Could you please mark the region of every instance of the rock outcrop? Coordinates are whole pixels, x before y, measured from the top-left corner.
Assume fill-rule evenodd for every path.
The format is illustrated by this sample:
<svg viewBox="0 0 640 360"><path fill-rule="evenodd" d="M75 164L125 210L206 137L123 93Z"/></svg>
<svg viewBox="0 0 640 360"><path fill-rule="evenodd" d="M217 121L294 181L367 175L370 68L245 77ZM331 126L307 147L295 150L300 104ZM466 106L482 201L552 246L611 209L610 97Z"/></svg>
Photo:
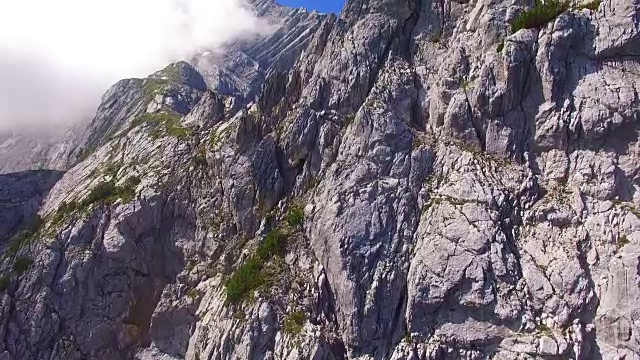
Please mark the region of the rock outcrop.
<svg viewBox="0 0 640 360"><path fill-rule="evenodd" d="M81 161L66 172L50 192L39 212L45 222L0 266L4 276L11 275L0 300L1 328L0 354L17 359L635 359L640 355L640 166L638 68L640 4L629 0L606 0L572 6L538 27L511 31L510 21L528 7L503 1L349 0L339 18L323 16L290 67L270 69L254 101L247 102L246 93L225 97L205 87L205 78L186 62L174 64L148 78L124 80L109 90L79 149Z"/></svg>

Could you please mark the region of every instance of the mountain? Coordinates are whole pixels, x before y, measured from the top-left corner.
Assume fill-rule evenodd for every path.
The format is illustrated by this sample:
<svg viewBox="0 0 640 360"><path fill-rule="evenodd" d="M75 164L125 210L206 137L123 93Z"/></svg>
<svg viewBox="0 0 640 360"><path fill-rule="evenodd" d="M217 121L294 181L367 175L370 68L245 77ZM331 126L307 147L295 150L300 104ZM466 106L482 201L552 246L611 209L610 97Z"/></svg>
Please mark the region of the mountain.
<svg viewBox="0 0 640 360"><path fill-rule="evenodd" d="M215 87L211 76L188 62L174 63L145 79L126 79L111 87L73 155L78 159L51 188L39 209L39 216L11 227L24 230L1 243L0 359L23 359L636 359L640 351L640 227L639 100L640 4L629 0L608 0L574 4L548 2L545 8L499 1L350 0L339 17L308 14L319 22L304 43L295 43L295 61L284 60L246 82L226 81L227 90ZM246 71L224 61L213 71L237 80ZM39 204L42 190L16 198L20 203ZM247 49L237 50L255 60L259 57ZM272 4L271 9L298 13Z"/></svg>
<svg viewBox="0 0 640 360"><path fill-rule="evenodd" d="M0 174L6 174L29 170L46 169L65 170L69 165L67 158L68 154L75 148L77 135L83 131L86 124L75 124L68 128L56 128L44 127L36 129L16 129L0 132Z"/></svg>
<svg viewBox="0 0 640 360"><path fill-rule="evenodd" d="M211 51L196 56L191 60L195 67L201 72L210 88L222 95L233 95L238 98L253 99L259 90L269 71L288 71L302 52L307 46L327 15L315 12L309 12L304 9L294 9L279 5L272 0L249 0L249 4L255 11L258 18L266 22L271 28L268 36L260 36L254 39L244 39L225 46L222 52Z"/></svg>
<svg viewBox="0 0 640 360"><path fill-rule="evenodd" d="M301 9L293 9L279 5L272 0L249 0L248 4L253 10L258 18L270 27L268 35L247 39L241 39L226 45L221 49L204 52L193 57L191 61L202 75L210 88L220 95L232 96L234 109L238 109L255 100L267 75L273 71L287 72L291 69L295 61L304 50L328 15L311 12ZM106 111L98 108L98 116L94 120L86 119L73 125L68 129L56 127L33 129L16 129L8 133L0 133L0 174L43 168L61 170L65 170L75 164L79 158L95 149L94 139L102 135L96 127L108 126L113 118L120 115L112 113L107 114L107 119L98 118ZM109 106L109 99L103 99L102 106ZM117 92L117 89L110 89L104 96Z"/></svg>

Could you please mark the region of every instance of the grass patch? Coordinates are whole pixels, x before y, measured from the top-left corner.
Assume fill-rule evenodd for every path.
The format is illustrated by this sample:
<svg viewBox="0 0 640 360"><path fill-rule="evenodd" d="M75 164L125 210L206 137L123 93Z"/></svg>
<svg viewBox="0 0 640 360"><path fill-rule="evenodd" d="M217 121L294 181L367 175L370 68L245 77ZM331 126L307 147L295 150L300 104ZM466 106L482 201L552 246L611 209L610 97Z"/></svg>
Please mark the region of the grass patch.
<svg viewBox="0 0 640 360"><path fill-rule="evenodd" d="M601 0L594 0L577 6L576 9L579 10L588 9L593 11L597 11L601 3Z"/></svg>
<svg viewBox="0 0 640 360"><path fill-rule="evenodd" d="M179 67L173 64L168 66L153 77L144 80L143 89L147 100L151 100L155 95L165 92L169 86L173 83L177 83L181 82L181 76Z"/></svg>
<svg viewBox="0 0 640 360"><path fill-rule="evenodd" d="M181 78L180 67L176 64L170 64L161 71L160 74L162 76L168 81L176 83L181 82Z"/></svg>
<svg viewBox="0 0 640 360"><path fill-rule="evenodd" d="M634 207L630 206L626 208L628 209L628 210L638 218L640 218L640 211Z"/></svg>
<svg viewBox="0 0 640 360"><path fill-rule="evenodd" d="M630 212L638 218L640 219L640 210L639 210L633 205L629 205L618 199L617 199L610 200L614 206L620 207L624 210L626 210Z"/></svg>
<svg viewBox="0 0 640 360"><path fill-rule="evenodd" d="M417 133L413 135L412 144L412 150L416 150L422 147L423 146L427 145L427 143L425 137L420 134L417 134Z"/></svg>
<svg viewBox="0 0 640 360"><path fill-rule="evenodd" d="M536 328L536 329L538 332L551 337L553 336L553 332L552 331L548 326L543 323L540 323Z"/></svg>
<svg viewBox="0 0 640 360"><path fill-rule="evenodd" d="M148 100L150 100L156 95L160 93L165 91L170 82L166 80L162 79L146 79L143 86L143 90Z"/></svg>
<svg viewBox="0 0 640 360"><path fill-rule="evenodd" d="M287 316L284 321L283 332L286 334L295 336L301 333L303 327L306 320L306 314L302 311L295 311Z"/></svg>
<svg viewBox="0 0 640 360"><path fill-rule="evenodd" d="M21 256L16 259L13 265L13 270L16 274L20 275L27 271L32 264L33 262L29 257Z"/></svg>
<svg viewBox="0 0 640 360"><path fill-rule="evenodd" d="M217 146L220 140L220 137L215 129L213 129L210 134L209 143L210 148L213 149Z"/></svg>
<svg viewBox="0 0 640 360"><path fill-rule="evenodd" d="M145 124L150 127L149 134L151 138L155 140L163 136L163 135L172 136L180 140L185 140L189 138L191 134L189 130L181 125L180 121L182 117L180 114L162 112L160 113L146 113L139 116L132 121L130 129Z"/></svg>
<svg viewBox="0 0 640 360"><path fill-rule="evenodd" d="M215 150L216 147L220 144L223 139L223 137L226 137L232 130L230 126L227 126L227 127L221 130L212 129L210 135L209 142L209 146L211 150Z"/></svg>
<svg viewBox="0 0 640 360"><path fill-rule="evenodd" d="M285 218L288 225L293 227L301 225L303 222L304 216L304 212L302 208L300 206L296 205L290 205L289 208Z"/></svg>
<svg viewBox="0 0 640 360"><path fill-rule="evenodd" d="M356 116L355 114L350 114L344 117L344 123L343 127L346 128L350 126L354 121Z"/></svg>
<svg viewBox="0 0 640 360"><path fill-rule="evenodd" d="M522 29L536 28L540 28L556 18L565 11L569 10L570 2L566 0L548 0L544 3L540 0L535 0L534 6L531 8L522 12L510 21L511 31L513 34Z"/></svg>
<svg viewBox="0 0 640 360"><path fill-rule="evenodd" d="M227 299L227 303L238 304L248 297L257 289L267 281L266 275L263 271L266 262L276 255L282 255L286 249L287 234L278 228L270 231L258 247L255 254L243 263L232 275L225 283Z"/></svg>
<svg viewBox="0 0 640 360"><path fill-rule="evenodd" d="M621 234L623 235L619 236L616 249L616 253L620 252L622 248L626 245L630 243L630 242L625 234Z"/></svg>
<svg viewBox="0 0 640 360"><path fill-rule="evenodd" d="M10 276L5 274L4 274L0 276L0 292L4 292L9 287L11 280Z"/></svg>

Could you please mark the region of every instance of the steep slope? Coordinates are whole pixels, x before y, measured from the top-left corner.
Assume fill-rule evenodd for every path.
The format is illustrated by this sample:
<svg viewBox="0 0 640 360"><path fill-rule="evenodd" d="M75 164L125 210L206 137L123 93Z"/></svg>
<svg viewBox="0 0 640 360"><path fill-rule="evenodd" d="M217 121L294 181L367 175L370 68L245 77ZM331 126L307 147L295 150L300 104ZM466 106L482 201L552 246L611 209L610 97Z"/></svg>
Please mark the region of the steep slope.
<svg viewBox="0 0 640 360"><path fill-rule="evenodd" d="M248 39L237 41L226 46L223 52L209 51L194 57L192 61L195 66L203 75L210 88L222 95L233 95L239 98L252 100L259 91L260 87L269 71L289 71L300 54L308 45L316 31L327 15L307 11L303 9L294 9L279 5L273 0L249 0L248 4L255 10L256 16L271 27L268 36L261 36L254 39Z"/></svg>
<svg viewBox="0 0 640 360"><path fill-rule="evenodd" d="M190 60L202 74L209 87L220 95L234 96L232 105L236 110L255 100L265 78L270 71L289 71L300 54L307 46L312 37L327 15L300 9L294 9L278 5L274 0L247 0L248 5L255 11L256 17L270 26L266 34L254 38L237 40L219 49L196 55ZM98 108L98 114L105 114L103 118L86 119L68 128L17 129L5 134L0 133L0 174L36 169L66 170L77 162L79 156L82 157L95 150L94 139L103 135L101 131L106 129L96 129L96 125L108 127L115 117L128 116L127 111L133 110L124 108L107 111ZM126 100L119 98L125 87L132 84L119 83L104 95L109 99L103 99L102 108L111 106L111 102L122 102ZM129 103L137 103L135 99L129 99Z"/></svg>
<svg viewBox="0 0 640 360"><path fill-rule="evenodd" d="M609 359L636 358L640 352L640 267L639 154L638 45L640 5L630 0L608 0L569 8L544 25L511 33L510 20L527 9L505 2L351 0L339 18L325 17L291 69L269 71L256 102L238 110L234 100L206 89L203 78L189 63L175 63L147 79L121 81L107 94L87 137L85 160L70 169L51 191L40 212L46 223L12 256L3 258L1 270L12 278L0 302L2 351L13 359L114 359Z"/></svg>

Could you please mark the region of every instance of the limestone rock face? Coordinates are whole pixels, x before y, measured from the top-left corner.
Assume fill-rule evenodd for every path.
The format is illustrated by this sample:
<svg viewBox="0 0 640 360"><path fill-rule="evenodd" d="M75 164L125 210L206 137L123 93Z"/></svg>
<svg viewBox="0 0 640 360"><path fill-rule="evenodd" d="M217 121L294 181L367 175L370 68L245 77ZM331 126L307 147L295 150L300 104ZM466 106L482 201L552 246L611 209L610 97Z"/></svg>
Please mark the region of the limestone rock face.
<svg viewBox="0 0 640 360"><path fill-rule="evenodd" d="M41 206L44 199L50 190L62 176L63 172L55 171L42 170L40 171L29 171L21 173L16 173L0 175L0 241L3 242L20 230L22 226L27 225L37 214Z"/></svg>
<svg viewBox="0 0 640 360"><path fill-rule="evenodd" d="M192 61L195 67L200 70L211 89L222 95L232 95L243 101L251 101L259 93L261 86L270 71L289 71L301 53L305 51L316 32L331 16L314 12L309 12L304 9L294 9L279 5L273 0L247 0L248 5L253 9L256 15L269 29L267 36L260 36L254 39L244 39L230 43L221 51L208 51L194 56Z"/></svg>
<svg viewBox="0 0 640 360"><path fill-rule="evenodd" d="M541 27L510 32L509 20L527 8L505 1L350 0L339 17L307 14L304 19L319 18L293 58L285 67L272 66L246 91L223 94L199 68L181 61L144 79L123 80L109 90L74 155L75 163L54 186L38 211L44 221L21 246L2 258L0 268L4 282L0 304L0 356L19 359L640 359L640 127L639 70L640 4L629 0L610 0L572 7ZM265 0L254 6L289 12Z"/></svg>

